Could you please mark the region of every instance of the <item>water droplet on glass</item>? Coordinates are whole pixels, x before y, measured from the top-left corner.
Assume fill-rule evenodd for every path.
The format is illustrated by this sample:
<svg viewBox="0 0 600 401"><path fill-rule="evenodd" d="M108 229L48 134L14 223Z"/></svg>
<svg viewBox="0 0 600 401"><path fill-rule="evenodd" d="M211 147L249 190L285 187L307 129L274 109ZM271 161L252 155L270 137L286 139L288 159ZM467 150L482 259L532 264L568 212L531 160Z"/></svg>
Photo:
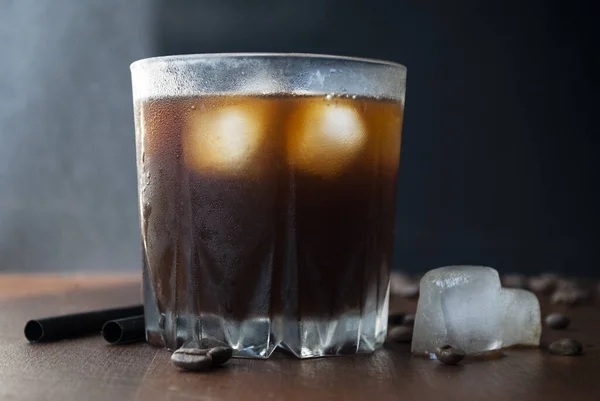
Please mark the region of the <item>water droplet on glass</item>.
<svg viewBox="0 0 600 401"><path fill-rule="evenodd" d="M146 203L143 204L142 212L142 216L144 219L148 219L151 213L152 209L151 204L146 202Z"/></svg>
<svg viewBox="0 0 600 401"><path fill-rule="evenodd" d="M196 108L196 106L195 105L191 105L190 109L191 108L193 110L197 109Z"/></svg>

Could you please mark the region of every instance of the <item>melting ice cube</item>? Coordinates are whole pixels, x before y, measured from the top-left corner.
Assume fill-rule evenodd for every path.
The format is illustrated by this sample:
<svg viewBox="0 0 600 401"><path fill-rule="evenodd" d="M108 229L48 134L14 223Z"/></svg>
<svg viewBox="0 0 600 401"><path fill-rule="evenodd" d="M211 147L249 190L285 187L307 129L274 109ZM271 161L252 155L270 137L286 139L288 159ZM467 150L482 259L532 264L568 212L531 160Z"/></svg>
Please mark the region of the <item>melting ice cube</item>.
<svg viewBox="0 0 600 401"><path fill-rule="evenodd" d="M245 168L259 148L264 138L267 124L267 111L259 105L244 107L243 105L219 106L208 110L193 110L187 119L184 131L183 146L186 164L192 168L201 171L238 172Z"/></svg>
<svg viewBox="0 0 600 401"><path fill-rule="evenodd" d="M539 302L534 294L526 290L502 288L497 271L489 267L473 266L450 266L431 270L422 277L413 335L412 353L428 355L435 352L436 348L448 344L463 350L468 354L482 353L514 345L524 345L539 346L541 331L541 323Z"/></svg>
<svg viewBox="0 0 600 401"><path fill-rule="evenodd" d="M290 158L293 164L303 170L324 176L334 176L340 173L359 153L366 141L366 129L360 115L352 106L341 103L324 103L319 99L299 109L291 119L288 126L290 131Z"/></svg>

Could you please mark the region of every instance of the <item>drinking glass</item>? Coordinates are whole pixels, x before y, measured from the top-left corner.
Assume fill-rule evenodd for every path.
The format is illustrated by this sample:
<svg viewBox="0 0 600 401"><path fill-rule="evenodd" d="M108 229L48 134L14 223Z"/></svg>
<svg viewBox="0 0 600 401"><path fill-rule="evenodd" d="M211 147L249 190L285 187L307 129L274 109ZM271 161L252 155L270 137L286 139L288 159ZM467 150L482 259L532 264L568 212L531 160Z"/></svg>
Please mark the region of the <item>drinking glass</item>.
<svg viewBox="0 0 600 401"><path fill-rule="evenodd" d="M186 344L204 347L223 345L231 347L237 357L268 358L277 346L303 358L371 352L382 344L386 335L396 191L407 70L402 65L376 60L309 54L211 54L158 57L136 61L131 66L134 106L147 342L174 350Z"/></svg>

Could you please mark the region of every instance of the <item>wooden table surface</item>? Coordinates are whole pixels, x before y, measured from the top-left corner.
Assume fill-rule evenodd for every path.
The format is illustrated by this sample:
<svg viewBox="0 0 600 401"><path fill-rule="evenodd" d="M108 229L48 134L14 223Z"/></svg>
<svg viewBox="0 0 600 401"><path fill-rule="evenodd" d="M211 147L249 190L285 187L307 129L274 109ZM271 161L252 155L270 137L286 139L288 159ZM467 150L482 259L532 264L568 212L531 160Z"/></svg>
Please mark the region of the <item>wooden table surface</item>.
<svg viewBox="0 0 600 401"><path fill-rule="evenodd" d="M46 344L28 344L23 335L23 326L27 319L99 308L139 303L140 285L136 276L36 276L0 275L0 400L163 400L370 400L375 401L398 400L538 400L542 401L565 400L600 400L600 307L591 305L572 308L567 312L572 319L570 329L561 332L545 330L543 340L547 341L567 336L580 340L584 345L584 355L576 357L557 357L537 349L506 351L504 358L484 361L467 361L457 366L444 366L435 361L411 357L409 344L391 344L371 355L306 360L300 361L278 352L269 360L232 359L225 367L209 373L182 373L169 364L169 352L142 344L123 346L109 346L98 336ZM392 309L399 311L414 311L415 301L392 300Z"/></svg>

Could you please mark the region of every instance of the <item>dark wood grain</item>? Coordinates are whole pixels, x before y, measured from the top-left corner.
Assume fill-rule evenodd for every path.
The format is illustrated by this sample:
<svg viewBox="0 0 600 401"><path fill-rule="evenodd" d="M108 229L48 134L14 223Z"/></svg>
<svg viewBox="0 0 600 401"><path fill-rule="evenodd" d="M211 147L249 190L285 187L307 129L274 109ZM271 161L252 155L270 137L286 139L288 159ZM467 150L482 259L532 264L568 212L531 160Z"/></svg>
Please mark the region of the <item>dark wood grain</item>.
<svg viewBox="0 0 600 401"><path fill-rule="evenodd" d="M22 333L24 322L30 318L140 302L140 286L136 279L129 277L80 277L76 278L0 276L0 400L216 400L371 400L376 401L399 400L535 400L546 401L571 399L597 401L600 397L600 308L590 305L571 308L567 312L572 319L571 327L565 331L544 331L544 342L566 336L580 340L584 345L584 356L564 357L553 356L540 349L508 349L504 358L484 361L465 361L457 366L443 366L436 362L410 356L410 346L406 344L389 345L372 355L318 359L300 361L278 352L269 360L234 359L224 367L208 374L182 373L169 364L169 352L141 344L122 346L109 346L98 336L47 344L27 344ZM392 300L392 310L414 312L416 301Z"/></svg>

